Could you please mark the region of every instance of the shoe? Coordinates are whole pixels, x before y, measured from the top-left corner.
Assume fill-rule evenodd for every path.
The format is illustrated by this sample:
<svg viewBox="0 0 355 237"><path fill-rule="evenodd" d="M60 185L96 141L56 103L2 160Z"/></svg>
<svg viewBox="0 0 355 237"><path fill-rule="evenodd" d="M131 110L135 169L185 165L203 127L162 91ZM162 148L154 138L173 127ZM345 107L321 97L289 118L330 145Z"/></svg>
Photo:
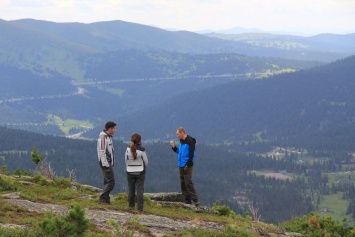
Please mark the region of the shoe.
<svg viewBox="0 0 355 237"><path fill-rule="evenodd" d="M107 200L103 199L102 199L98 201L98 204L105 205L109 205L110 204Z"/></svg>
<svg viewBox="0 0 355 237"><path fill-rule="evenodd" d="M185 204L192 204L192 201L190 197L189 196L185 196Z"/></svg>
<svg viewBox="0 0 355 237"><path fill-rule="evenodd" d="M199 207L200 204L199 204L198 200L193 200L195 206L198 207Z"/></svg>
<svg viewBox="0 0 355 237"><path fill-rule="evenodd" d="M185 200L185 204L192 204L192 201L190 200Z"/></svg>

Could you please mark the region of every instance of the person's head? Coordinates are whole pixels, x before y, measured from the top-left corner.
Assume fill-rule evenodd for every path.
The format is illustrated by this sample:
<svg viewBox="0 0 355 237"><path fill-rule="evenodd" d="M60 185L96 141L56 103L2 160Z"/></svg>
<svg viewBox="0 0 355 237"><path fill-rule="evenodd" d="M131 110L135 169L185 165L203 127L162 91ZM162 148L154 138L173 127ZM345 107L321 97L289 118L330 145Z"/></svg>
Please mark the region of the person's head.
<svg viewBox="0 0 355 237"><path fill-rule="evenodd" d="M183 141L187 136L186 131L183 127L179 127L181 128L178 128L176 132L176 137L177 135L178 139L182 139Z"/></svg>
<svg viewBox="0 0 355 237"><path fill-rule="evenodd" d="M105 132L110 135L113 135L116 131L116 123L112 122L113 121L108 121L105 125Z"/></svg>
<svg viewBox="0 0 355 237"><path fill-rule="evenodd" d="M132 144L130 145L131 153L134 159L138 158L137 157L136 151L137 149L137 145L138 147L141 143L141 135L137 133L133 133L131 137L131 140Z"/></svg>

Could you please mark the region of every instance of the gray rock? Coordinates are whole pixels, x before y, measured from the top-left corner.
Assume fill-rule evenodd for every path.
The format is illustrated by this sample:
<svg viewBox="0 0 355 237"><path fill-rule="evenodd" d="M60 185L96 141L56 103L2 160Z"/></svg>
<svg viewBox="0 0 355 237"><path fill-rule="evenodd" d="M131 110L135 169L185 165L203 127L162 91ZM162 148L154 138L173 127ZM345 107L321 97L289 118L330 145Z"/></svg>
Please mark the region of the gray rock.
<svg viewBox="0 0 355 237"><path fill-rule="evenodd" d="M27 181L18 181L18 183L20 183L24 185L30 186L31 185L35 185L35 183Z"/></svg>
<svg viewBox="0 0 355 237"><path fill-rule="evenodd" d="M168 192L170 193L165 192L163 193L145 193L145 195L149 196L151 200L158 201L176 202L184 202L185 200L184 196L180 193L176 192Z"/></svg>
<svg viewBox="0 0 355 237"><path fill-rule="evenodd" d="M93 192L97 192L98 193L102 192L102 189L92 186L88 185L82 185L83 188L89 190Z"/></svg>
<svg viewBox="0 0 355 237"><path fill-rule="evenodd" d="M15 192L11 193L0 195L2 197L12 199L19 199L20 197L20 192Z"/></svg>

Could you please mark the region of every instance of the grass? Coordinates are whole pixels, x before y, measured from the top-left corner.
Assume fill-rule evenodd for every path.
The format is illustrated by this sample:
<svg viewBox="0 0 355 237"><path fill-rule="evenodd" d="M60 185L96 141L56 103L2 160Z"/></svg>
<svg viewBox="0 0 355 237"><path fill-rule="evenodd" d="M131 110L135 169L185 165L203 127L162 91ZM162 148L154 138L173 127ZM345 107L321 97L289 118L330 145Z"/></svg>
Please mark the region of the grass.
<svg viewBox="0 0 355 237"><path fill-rule="evenodd" d="M118 96L122 96L125 92L125 90L119 88L115 88L107 87L100 85L96 85L95 87L100 90L105 91Z"/></svg>
<svg viewBox="0 0 355 237"><path fill-rule="evenodd" d="M354 225L355 221L351 215L345 215L350 201L342 199L343 193L338 191L338 193L329 195L322 195L321 201L319 205L319 209L318 213L319 213L323 216L330 216L334 219L340 221L346 216L347 221L346 223L350 225ZM335 184L335 185L340 184L349 184L355 182L355 172L340 172L336 173L327 173L328 179L328 186L330 187Z"/></svg>
<svg viewBox="0 0 355 237"><path fill-rule="evenodd" d="M43 219L44 215L40 213L28 211L27 209L11 204L8 204L5 199L0 199L0 223L8 223L20 225L26 225L35 226L39 221Z"/></svg>
<svg viewBox="0 0 355 237"><path fill-rule="evenodd" d="M355 182L355 172L339 172L337 173L329 173L327 174L329 179L329 185L340 183L344 183Z"/></svg>
<svg viewBox="0 0 355 237"><path fill-rule="evenodd" d="M64 120L59 117L60 116L52 115L48 115L48 122L47 120L46 124L52 124L57 125L64 134L69 135L70 133L70 129L76 129L80 128L87 129L91 129L93 126L93 124L88 121L79 120L67 119Z"/></svg>
<svg viewBox="0 0 355 237"><path fill-rule="evenodd" d="M330 216L334 219L338 221L342 221L344 217L352 221L346 222L351 225L355 224L354 219L353 221L351 215L345 215L348 206L348 202L347 200L343 200L342 197L343 193L339 192L337 194L327 195L323 195L321 201L319 205L319 209L318 213L323 217Z"/></svg>

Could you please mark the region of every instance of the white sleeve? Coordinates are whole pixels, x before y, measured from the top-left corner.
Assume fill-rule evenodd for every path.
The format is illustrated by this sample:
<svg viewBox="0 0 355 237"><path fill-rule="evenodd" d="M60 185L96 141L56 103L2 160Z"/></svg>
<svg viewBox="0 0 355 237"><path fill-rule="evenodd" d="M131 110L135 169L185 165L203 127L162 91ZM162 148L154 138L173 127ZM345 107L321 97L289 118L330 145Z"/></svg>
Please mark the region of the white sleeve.
<svg viewBox="0 0 355 237"><path fill-rule="evenodd" d="M146 152L142 152L142 156L145 166L148 166L148 158Z"/></svg>

